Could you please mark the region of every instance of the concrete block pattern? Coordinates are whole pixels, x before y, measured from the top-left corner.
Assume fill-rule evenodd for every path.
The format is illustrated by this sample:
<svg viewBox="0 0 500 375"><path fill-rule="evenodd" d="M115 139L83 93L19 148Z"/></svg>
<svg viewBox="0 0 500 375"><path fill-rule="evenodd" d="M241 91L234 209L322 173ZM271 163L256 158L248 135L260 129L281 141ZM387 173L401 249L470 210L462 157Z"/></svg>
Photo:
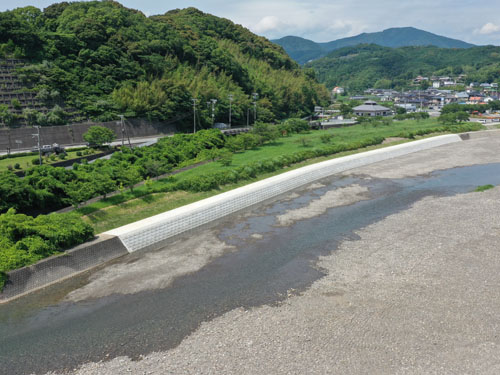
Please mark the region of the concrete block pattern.
<svg viewBox="0 0 500 375"><path fill-rule="evenodd" d="M319 163L288 172L188 205L106 232L109 235L117 236L122 240L128 251L132 252L147 248L152 249L155 244L159 244L169 238L267 200L320 179L351 169L408 154L447 144L462 141L459 135L444 135L435 137L344 157Z"/></svg>
<svg viewBox="0 0 500 375"><path fill-rule="evenodd" d="M41 261L33 265L9 272L9 280L0 294L0 303L46 286L52 283L80 273L122 256L128 254L128 252L119 238L111 236L103 235L91 242L80 245L60 255L51 257Z"/></svg>

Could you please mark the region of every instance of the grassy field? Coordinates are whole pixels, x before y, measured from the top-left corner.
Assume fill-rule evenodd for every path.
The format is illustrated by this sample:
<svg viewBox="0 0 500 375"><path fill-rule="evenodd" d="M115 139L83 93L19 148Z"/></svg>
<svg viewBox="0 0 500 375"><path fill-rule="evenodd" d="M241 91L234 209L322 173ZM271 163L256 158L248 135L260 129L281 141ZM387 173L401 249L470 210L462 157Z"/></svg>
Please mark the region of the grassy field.
<svg viewBox="0 0 500 375"><path fill-rule="evenodd" d="M11 158L8 158L0 160L0 172L7 170L11 166L14 171L19 170L25 170L33 167L32 160L38 159L38 155L31 155L29 156L23 156ZM56 162L63 161L56 156L54 160L47 158L43 157L43 163L49 165ZM74 159L80 157L76 155L76 151L68 151L67 155L65 160ZM14 169L15 163L19 163L19 169Z"/></svg>
<svg viewBox="0 0 500 375"><path fill-rule="evenodd" d="M163 193L148 194L149 187L145 186L135 189L134 192L126 191L119 195L95 203L77 210L86 220L93 225L97 234L162 212L163 212L263 179L297 168L322 161L372 149L385 147L391 145L410 141L408 138L387 144L369 147L354 151L341 153L324 157L311 159L274 172L260 175L254 179L226 185L218 189L206 192L196 193L182 191ZM350 127L332 129L321 131L312 131L306 134L296 134L288 137L284 137L258 148L235 154L231 166L223 166L217 162L212 162L178 174L174 178L179 181L185 178L237 167L255 161L262 161L276 156L290 154L308 149L320 148L326 145L321 140L322 135L327 134L334 135L328 144L351 142L376 136L387 138L397 137L400 133L415 132L422 129L431 129L439 126L435 119L428 119L419 121L411 120L396 122L391 125L380 125L375 127L371 125L358 125ZM164 180L152 182L157 186L168 182Z"/></svg>

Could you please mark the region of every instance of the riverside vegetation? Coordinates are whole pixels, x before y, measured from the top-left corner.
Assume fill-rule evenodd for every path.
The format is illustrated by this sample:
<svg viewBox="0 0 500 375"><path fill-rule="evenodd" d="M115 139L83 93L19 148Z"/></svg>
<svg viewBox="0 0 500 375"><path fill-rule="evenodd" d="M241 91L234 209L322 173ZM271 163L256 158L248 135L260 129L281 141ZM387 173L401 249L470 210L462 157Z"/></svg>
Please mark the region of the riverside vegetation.
<svg viewBox="0 0 500 375"><path fill-rule="evenodd" d="M11 170L0 173L0 213L0 231L5 239L0 250L0 273L35 262L44 257L92 238L94 227L97 233L110 228L109 217L104 213L114 206L118 207L129 200L140 198L146 204L156 200L158 194L173 195L184 191L178 200L169 201L167 206L155 203L157 210L165 210L233 188L280 171L310 159L329 156L380 144L388 137L413 138L433 133L479 130L482 126L478 124L439 125L434 119L394 122L378 119L351 127L325 131L311 131L307 122L299 119L290 119L279 125L257 123L250 133L227 138L217 129L203 130L193 134L179 134L161 139L157 144L146 148L126 149L114 153L110 160L99 160L91 164L75 164L72 170L46 165L36 166L26 172L26 178L17 177ZM87 199L119 190L123 190L128 187L128 191L82 208L71 215L63 214L39 215L35 219L24 214L35 215L52 211L58 208L72 204L76 206ZM116 214L121 221L111 221L112 228L157 212L135 206L138 211L131 215ZM164 179L154 180L160 175L204 160L209 163ZM142 187L134 189L133 185L142 180L147 180Z"/></svg>

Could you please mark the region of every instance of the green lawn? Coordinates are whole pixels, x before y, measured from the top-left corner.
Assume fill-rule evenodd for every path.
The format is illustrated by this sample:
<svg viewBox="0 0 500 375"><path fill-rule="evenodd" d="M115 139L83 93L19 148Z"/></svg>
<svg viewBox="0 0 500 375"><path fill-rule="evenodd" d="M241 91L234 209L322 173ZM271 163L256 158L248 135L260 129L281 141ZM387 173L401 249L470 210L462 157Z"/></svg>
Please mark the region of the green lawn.
<svg viewBox="0 0 500 375"><path fill-rule="evenodd" d="M77 210L85 219L93 225L97 233L112 229L157 214L260 180L297 168L325 160L344 156L355 153L410 141L409 139L401 139L388 144L373 146L358 150L308 160L274 172L260 175L254 179L226 185L212 191L197 193L179 191L175 192L148 194L148 187L144 186L137 188L132 192L127 190L121 194L95 203ZM324 134L334 134L330 144L354 141L376 136L381 136L385 138L397 137L402 132L415 132L422 129L428 129L440 126L434 118L420 121L411 120L396 122L389 126L358 125L350 127L332 129L321 131L312 131L306 134L297 134L287 137L280 138L273 143L267 144L258 148L235 154L231 165L226 167L217 162L208 163L187 171L182 172L173 177L177 180L221 170L234 168L255 161L261 161L281 155L291 154L301 150L318 148L324 146L320 137ZM154 181L152 186L159 186L169 182L166 180ZM304 146L300 140L305 137L309 145Z"/></svg>
<svg viewBox="0 0 500 375"><path fill-rule="evenodd" d="M38 159L38 155L31 155L29 156L24 156L9 158L4 159L0 160L0 172L7 170L11 166L14 171L19 170L25 170L33 167L32 160ZM49 158L43 158L43 163L46 164L53 164L51 163L63 161L56 156L54 160L52 160ZM77 151L68 151L67 155L65 160L79 158L76 154ZM15 163L19 163L19 169L14 169Z"/></svg>

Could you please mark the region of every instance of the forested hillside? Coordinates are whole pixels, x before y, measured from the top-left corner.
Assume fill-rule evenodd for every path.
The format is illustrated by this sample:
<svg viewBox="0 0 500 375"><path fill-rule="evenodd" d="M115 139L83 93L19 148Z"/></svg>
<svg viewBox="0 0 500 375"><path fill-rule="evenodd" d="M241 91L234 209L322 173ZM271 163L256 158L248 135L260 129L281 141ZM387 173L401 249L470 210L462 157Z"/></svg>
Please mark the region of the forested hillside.
<svg viewBox="0 0 500 375"><path fill-rule="evenodd" d="M498 82L500 78L500 47L488 46L463 49L449 49L433 47L408 47L396 48L382 47L375 45L361 45L353 47L347 47L334 51L327 56L309 63L306 67L315 68L319 80L331 88L335 86L342 86L347 88L351 91L360 91L370 87L399 89L408 86L412 79L419 75L452 75L467 74L466 83L473 82Z"/></svg>
<svg viewBox="0 0 500 375"><path fill-rule="evenodd" d="M55 3L42 11L32 6L0 13L0 57L12 57L24 59L28 64L18 70L18 76L49 105L76 109L83 118L110 120L122 113L129 117L143 116L161 120L184 118L186 123L192 123L192 98L199 99L200 126L209 126L209 113L205 103L212 98L217 99L216 120L226 121L229 103L228 94L234 95L233 108L234 123L243 123L252 101L251 93L259 93L258 114L262 121L309 113L313 107L328 98L325 88L317 83L312 71L303 70L279 47L228 20L206 14L193 8L170 11L163 15L148 17L138 11L126 8L114 1ZM26 113L26 122L64 123L64 111L59 110L49 119L30 113Z"/></svg>

